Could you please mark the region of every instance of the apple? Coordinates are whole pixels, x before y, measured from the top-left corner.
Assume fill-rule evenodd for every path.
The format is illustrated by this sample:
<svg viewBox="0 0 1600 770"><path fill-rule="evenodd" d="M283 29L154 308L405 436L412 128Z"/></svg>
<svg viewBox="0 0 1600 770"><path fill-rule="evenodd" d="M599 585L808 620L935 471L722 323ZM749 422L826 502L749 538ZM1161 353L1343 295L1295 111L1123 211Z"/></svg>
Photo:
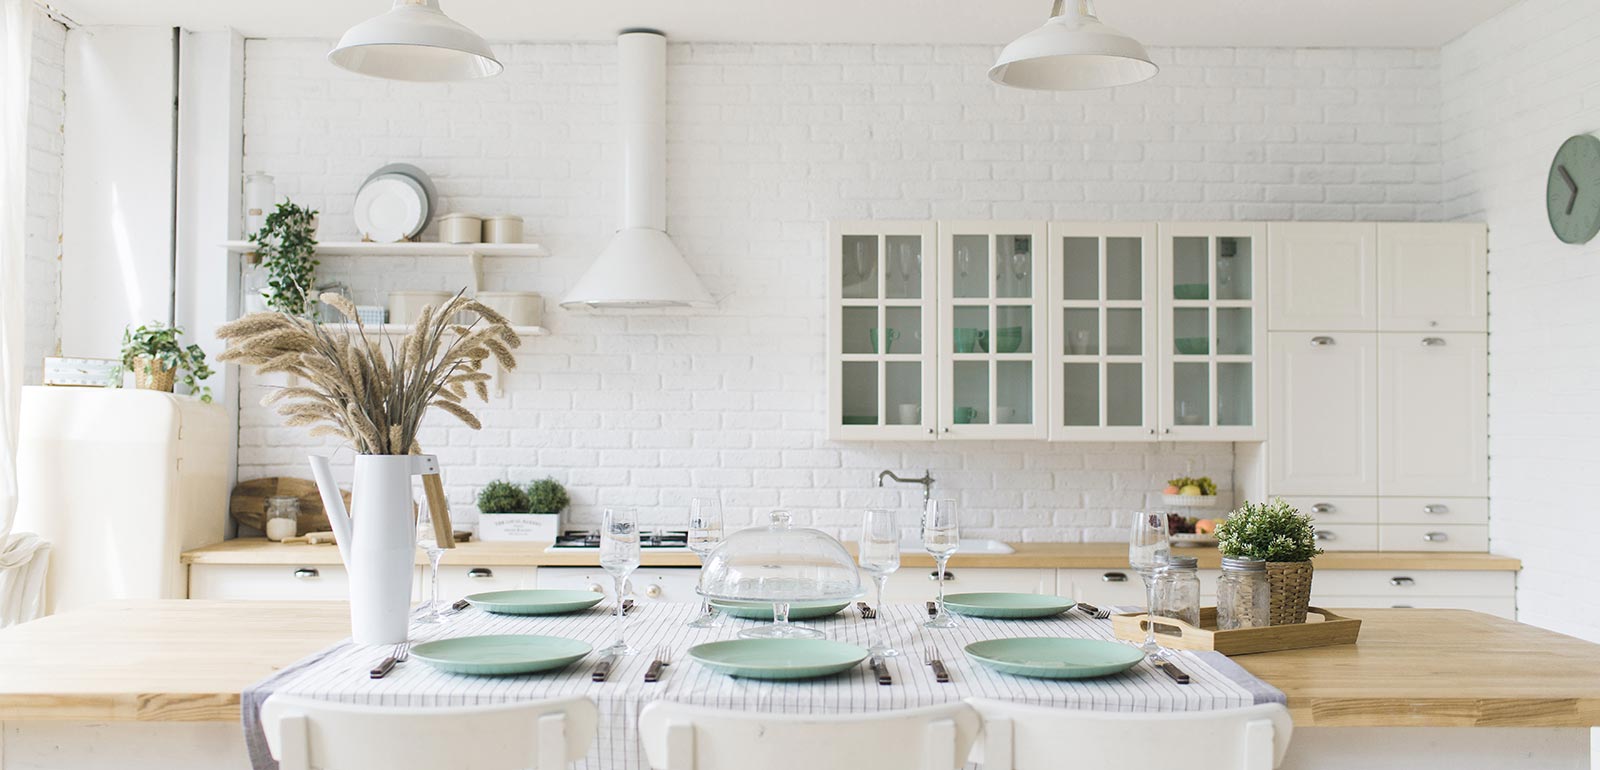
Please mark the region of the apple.
<svg viewBox="0 0 1600 770"><path fill-rule="evenodd" d="M1180 494L1180 490L1177 486L1171 485L1167 485L1163 491L1163 494L1168 495L1176 495Z"/></svg>
<svg viewBox="0 0 1600 770"><path fill-rule="evenodd" d="M1195 522L1195 532L1198 534L1215 534L1217 525L1217 521L1210 519L1201 519Z"/></svg>
<svg viewBox="0 0 1600 770"><path fill-rule="evenodd" d="M1183 496L1202 496L1202 489L1197 485L1193 484L1185 485L1180 491L1179 494Z"/></svg>

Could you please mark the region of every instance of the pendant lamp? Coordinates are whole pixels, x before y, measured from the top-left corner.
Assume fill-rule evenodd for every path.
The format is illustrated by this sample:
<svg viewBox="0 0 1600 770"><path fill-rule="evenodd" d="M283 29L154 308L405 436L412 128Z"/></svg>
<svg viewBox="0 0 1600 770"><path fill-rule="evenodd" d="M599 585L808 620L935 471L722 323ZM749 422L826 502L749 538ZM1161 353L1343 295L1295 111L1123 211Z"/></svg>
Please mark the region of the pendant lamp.
<svg viewBox="0 0 1600 770"><path fill-rule="evenodd" d="M395 0L392 10L351 27L328 55L329 61L339 67L365 75L394 80L429 82L468 80L496 75L504 69L489 45L481 36L445 15L436 0Z"/></svg>
<svg viewBox="0 0 1600 770"><path fill-rule="evenodd" d="M1158 69L1140 42L1101 22L1096 16L1092 0L1054 0L1051 16L1042 26L1018 38L1006 46L989 72L990 79L998 84L1024 89L1057 91L1100 89L1137 83L1153 77Z"/></svg>

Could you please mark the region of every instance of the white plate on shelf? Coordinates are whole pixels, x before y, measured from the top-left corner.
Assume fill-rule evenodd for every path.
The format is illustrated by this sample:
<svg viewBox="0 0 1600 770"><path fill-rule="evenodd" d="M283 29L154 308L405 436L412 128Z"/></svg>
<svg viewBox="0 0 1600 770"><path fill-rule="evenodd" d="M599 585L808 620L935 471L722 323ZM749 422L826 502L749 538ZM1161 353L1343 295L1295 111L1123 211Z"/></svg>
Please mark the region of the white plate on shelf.
<svg viewBox="0 0 1600 770"><path fill-rule="evenodd" d="M368 240L381 243L391 243L405 240L420 232L425 225L428 206L426 193L417 181L404 174L392 173L370 179L357 194L353 212L358 231Z"/></svg>
<svg viewBox="0 0 1600 770"><path fill-rule="evenodd" d="M1163 495L1163 502L1166 506L1203 508L1216 507L1219 495Z"/></svg>

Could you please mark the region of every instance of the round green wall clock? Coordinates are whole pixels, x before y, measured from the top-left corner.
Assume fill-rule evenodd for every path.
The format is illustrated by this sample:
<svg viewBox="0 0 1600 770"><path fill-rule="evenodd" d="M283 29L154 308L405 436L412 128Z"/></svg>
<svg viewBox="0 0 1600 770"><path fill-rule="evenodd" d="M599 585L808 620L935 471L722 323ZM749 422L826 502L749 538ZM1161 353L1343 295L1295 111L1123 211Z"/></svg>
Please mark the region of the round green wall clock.
<svg viewBox="0 0 1600 770"><path fill-rule="evenodd" d="M1558 150L1549 170L1546 199L1549 222L1556 236L1564 242L1574 244L1586 243L1600 231L1600 138L1585 133L1568 138Z"/></svg>

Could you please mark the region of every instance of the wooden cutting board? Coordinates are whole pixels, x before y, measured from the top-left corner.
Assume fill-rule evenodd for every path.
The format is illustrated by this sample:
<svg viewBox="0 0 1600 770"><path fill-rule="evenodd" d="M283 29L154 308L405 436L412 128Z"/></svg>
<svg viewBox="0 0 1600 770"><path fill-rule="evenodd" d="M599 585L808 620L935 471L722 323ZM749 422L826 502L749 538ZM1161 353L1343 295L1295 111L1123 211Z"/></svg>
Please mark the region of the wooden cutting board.
<svg viewBox="0 0 1600 770"><path fill-rule="evenodd" d="M289 477L268 477L241 482L233 489L230 499L230 514L239 524L264 532L266 513L266 498L273 496L293 496L300 499L300 513L298 518L297 535L304 535L311 532L328 531L332 529L327 518L321 497L315 483L309 480ZM351 497L348 491L340 490L346 509L351 506Z"/></svg>

